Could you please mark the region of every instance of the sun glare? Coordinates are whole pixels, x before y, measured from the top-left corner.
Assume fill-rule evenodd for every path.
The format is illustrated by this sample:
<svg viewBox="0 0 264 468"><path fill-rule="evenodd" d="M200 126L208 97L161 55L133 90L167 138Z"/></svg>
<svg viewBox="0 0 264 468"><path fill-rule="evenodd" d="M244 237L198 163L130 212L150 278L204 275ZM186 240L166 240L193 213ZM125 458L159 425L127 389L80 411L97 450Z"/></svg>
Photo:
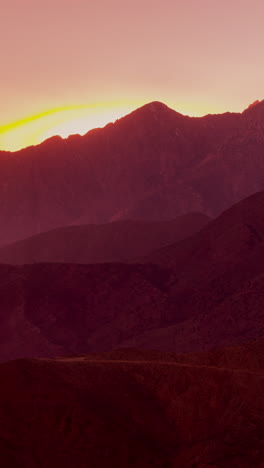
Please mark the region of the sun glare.
<svg viewBox="0 0 264 468"><path fill-rule="evenodd" d="M143 103L139 102L123 102L120 103L80 105L64 107L51 110L31 116L25 118L7 125L0 126L0 150L15 151L29 146L38 144L50 137L55 135L59 135L65 138L72 134L78 134L82 135L86 133L91 129L104 126L108 123L116 120L127 114Z"/></svg>

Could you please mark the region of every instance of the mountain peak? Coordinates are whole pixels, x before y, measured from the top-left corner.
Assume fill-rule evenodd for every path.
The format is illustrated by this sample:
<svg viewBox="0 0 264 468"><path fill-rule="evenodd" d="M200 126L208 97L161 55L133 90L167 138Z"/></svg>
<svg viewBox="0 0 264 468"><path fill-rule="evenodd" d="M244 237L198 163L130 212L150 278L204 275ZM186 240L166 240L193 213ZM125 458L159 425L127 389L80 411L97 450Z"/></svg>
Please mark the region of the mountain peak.
<svg viewBox="0 0 264 468"><path fill-rule="evenodd" d="M150 112L154 114L158 114L166 112L172 112L177 113L176 111L170 108L165 104L161 102L157 101L154 101L150 102L137 109L136 111L145 111Z"/></svg>
<svg viewBox="0 0 264 468"><path fill-rule="evenodd" d="M145 106L154 111L161 110L167 110L170 108L167 105L159 101L153 101L149 103Z"/></svg>
<svg viewBox="0 0 264 468"><path fill-rule="evenodd" d="M247 112L253 110L253 109L262 107L264 104L264 100L256 100L247 107L244 112Z"/></svg>
<svg viewBox="0 0 264 468"><path fill-rule="evenodd" d="M131 113L124 117L124 119L129 118L130 120L131 116L140 116L144 118L150 118L151 120L160 121L165 121L172 116L176 117L174 116L182 117L182 114L179 113L165 104L161 102L157 101L152 101L142 106Z"/></svg>
<svg viewBox="0 0 264 468"><path fill-rule="evenodd" d="M249 109L254 107L260 103L260 100L257 100L255 101L249 105L247 109Z"/></svg>

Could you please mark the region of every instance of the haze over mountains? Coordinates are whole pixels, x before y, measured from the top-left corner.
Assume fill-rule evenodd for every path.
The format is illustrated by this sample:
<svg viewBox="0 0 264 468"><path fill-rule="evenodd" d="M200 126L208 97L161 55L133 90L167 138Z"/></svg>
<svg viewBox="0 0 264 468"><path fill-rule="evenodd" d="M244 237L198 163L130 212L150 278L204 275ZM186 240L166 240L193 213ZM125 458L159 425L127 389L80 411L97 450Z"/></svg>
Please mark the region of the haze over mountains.
<svg viewBox="0 0 264 468"><path fill-rule="evenodd" d="M214 217L237 201L264 188L263 168L264 140L264 102L258 103L241 114L210 115L202 118L191 118L180 114L157 102L153 102L102 129L96 129L83 136L73 136L65 140L55 137L38 146L25 149L16 153L0 152L0 215L2 222L0 242L4 244L61 226L76 224L104 223L120 219L168 220L185 213L200 212Z"/></svg>
<svg viewBox="0 0 264 468"><path fill-rule="evenodd" d="M98 225L71 226L60 228L25 239L9 245L0 249L0 262L14 264L24 264L40 262L96 263L117 262L126 262L146 255L157 249L183 239L198 231L210 221L209 217L199 213L190 213L178 217L174 220L150 222L140 221L119 221Z"/></svg>

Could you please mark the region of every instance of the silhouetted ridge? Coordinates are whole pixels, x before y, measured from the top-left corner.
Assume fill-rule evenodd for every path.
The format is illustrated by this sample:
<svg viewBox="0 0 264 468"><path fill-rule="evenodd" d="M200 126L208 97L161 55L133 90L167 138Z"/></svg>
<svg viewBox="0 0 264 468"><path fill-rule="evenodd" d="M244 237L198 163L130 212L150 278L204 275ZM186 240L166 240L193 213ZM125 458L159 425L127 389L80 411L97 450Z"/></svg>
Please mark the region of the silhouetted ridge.
<svg viewBox="0 0 264 468"><path fill-rule="evenodd" d="M87 225L62 227L55 230L40 234L0 249L0 263L25 264L37 262L56 262L89 263L124 262L144 256L156 249L180 240L189 236L200 230L210 219L205 215L198 213L192 213L178 217L174 220L161 222L129 221L124 220L100 225Z"/></svg>

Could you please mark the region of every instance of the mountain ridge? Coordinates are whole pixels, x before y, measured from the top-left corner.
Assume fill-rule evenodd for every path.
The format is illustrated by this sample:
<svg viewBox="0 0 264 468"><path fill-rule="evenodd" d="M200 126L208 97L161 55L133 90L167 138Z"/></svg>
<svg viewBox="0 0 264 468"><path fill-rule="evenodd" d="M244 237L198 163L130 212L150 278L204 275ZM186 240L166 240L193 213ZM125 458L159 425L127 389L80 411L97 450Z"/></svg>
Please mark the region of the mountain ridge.
<svg viewBox="0 0 264 468"><path fill-rule="evenodd" d="M112 122L108 122L107 124L102 127L96 127L90 130L83 135L76 133L65 137L55 134L42 142L38 144L28 146L19 150L13 151L0 150L0 153L17 153L29 148L37 147L47 142L61 141L66 141L70 139L81 137L105 128L114 124L130 116L133 116L140 112L149 111L155 112L159 111L172 112L177 115L182 117L186 117L190 119L198 119L196 120L204 119L207 117L213 117L233 115L239 116L245 114L248 110L264 103L264 100L257 100L252 103L246 108L240 112L231 111L227 111L219 113L208 113L201 116L194 116L182 113L172 108L166 104L161 101L155 101L155 100L140 106L140 107L121 117Z"/></svg>
<svg viewBox="0 0 264 468"><path fill-rule="evenodd" d="M168 220L189 212L199 212L214 217L240 199L264 188L263 172L264 168L264 115L261 102L245 114L228 114L210 115L200 118L184 116L161 104L153 103L141 108L102 129L95 129L82 136L72 136L65 140L55 137L38 146L24 149L17 153L0 152L0 216L2 220L2 229L0 233L0 245L59 227L74 224L101 224L120 219L142 219L146 221Z"/></svg>
<svg viewBox="0 0 264 468"><path fill-rule="evenodd" d="M106 351L122 346L181 352L195 352L209 349L213 347L244 343L264 336L263 305L264 270L264 223L263 218L264 190L239 203L208 224L198 232L188 238L131 263L74 264L70 263L37 263L30 265L14 266L0 264L0 295L1 323L0 360L37 356L51 356Z"/></svg>
<svg viewBox="0 0 264 468"><path fill-rule="evenodd" d="M126 262L145 255L158 248L180 240L191 235L201 229L211 219L205 215L198 213L191 213L177 217L175 220L150 222L130 220L113 221L107 224L97 225L80 225L61 227L54 230L39 234L16 243L0 248L0 262L12 264L26 264L38 262L46 262L89 263Z"/></svg>

